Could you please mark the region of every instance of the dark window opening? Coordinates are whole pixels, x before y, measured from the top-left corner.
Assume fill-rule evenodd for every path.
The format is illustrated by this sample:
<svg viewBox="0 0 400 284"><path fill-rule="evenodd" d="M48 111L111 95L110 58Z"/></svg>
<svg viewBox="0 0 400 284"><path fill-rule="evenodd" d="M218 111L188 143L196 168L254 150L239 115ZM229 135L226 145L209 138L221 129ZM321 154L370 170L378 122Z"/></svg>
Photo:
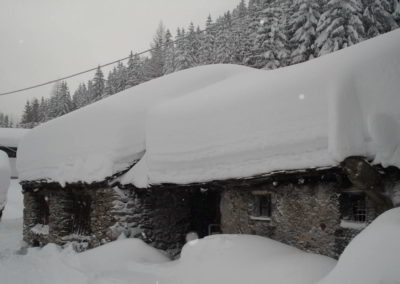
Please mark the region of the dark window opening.
<svg viewBox="0 0 400 284"><path fill-rule="evenodd" d="M357 222L361 223L366 222L366 217L367 213L366 206L366 196L362 193L342 193L340 199L340 203L342 218L342 220Z"/></svg>
<svg viewBox="0 0 400 284"><path fill-rule="evenodd" d="M49 223L49 218L50 212L49 214L48 198L45 196L41 195L37 195L35 198L35 204L36 202L35 211L35 218L36 224L48 225Z"/></svg>
<svg viewBox="0 0 400 284"><path fill-rule="evenodd" d="M272 209L271 194L266 194L262 195L255 195L254 198L254 211L253 213L254 217L271 217L272 211Z"/></svg>
<svg viewBox="0 0 400 284"><path fill-rule="evenodd" d="M91 234L91 198L88 196L82 196L72 195L72 233L80 235L87 235Z"/></svg>

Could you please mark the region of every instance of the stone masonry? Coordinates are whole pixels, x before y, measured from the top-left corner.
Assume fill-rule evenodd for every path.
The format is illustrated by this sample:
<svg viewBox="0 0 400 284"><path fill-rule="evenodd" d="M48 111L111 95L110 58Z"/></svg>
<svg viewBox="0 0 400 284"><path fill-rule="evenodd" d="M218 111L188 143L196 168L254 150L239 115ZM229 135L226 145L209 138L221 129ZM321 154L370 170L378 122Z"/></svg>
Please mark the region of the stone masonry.
<svg viewBox="0 0 400 284"><path fill-rule="evenodd" d="M167 190L138 190L113 188L102 185L96 186L73 185L63 188L56 184L44 184L31 188L24 186L24 240L31 245L40 246L51 242L61 245L72 242L78 250L97 246L115 240L122 234L128 237L137 237L157 248L168 251L172 256L178 254L185 241L185 237L189 230L190 224L190 217L189 194L184 191L171 193ZM77 204L83 204L78 211L79 217L76 212ZM74 224L80 219L82 224ZM48 209L42 210L47 205ZM85 223L85 218L90 221Z"/></svg>

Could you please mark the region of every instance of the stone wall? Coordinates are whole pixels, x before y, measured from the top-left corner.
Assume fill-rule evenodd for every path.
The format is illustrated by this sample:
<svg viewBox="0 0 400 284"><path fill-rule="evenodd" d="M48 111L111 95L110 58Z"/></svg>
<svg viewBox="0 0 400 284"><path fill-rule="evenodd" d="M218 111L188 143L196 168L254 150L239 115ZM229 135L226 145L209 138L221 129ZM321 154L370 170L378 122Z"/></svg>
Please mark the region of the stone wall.
<svg viewBox="0 0 400 284"><path fill-rule="evenodd" d="M191 219L190 192L174 190L142 190L113 188L105 186L95 186L87 187L83 185L75 185L64 188L55 184L46 184L33 188L24 188L24 240L31 245L40 246L50 242L62 245L73 242L78 250L94 247L115 240L123 233L126 237L137 237L157 248L168 251L172 256L177 255L185 242L185 236L190 230ZM84 200L91 200L90 205L88 229L74 232L74 203L78 197ZM44 207L37 199L46 200L48 207L48 222L43 222L39 207ZM46 226L47 230L38 230Z"/></svg>
<svg viewBox="0 0 400 284"><path fill-rule="evenodd" d="M349 229L340 227L341 218L339 202L339 191L335 183L321 183L301 184L291 183L274 186L270 184L251 189L237 188L228 188L222 193L221 210L221 224L223 233L235 233L254 234L269 237L304 250L333 257L337 257L352 238L358 233L361 229ZM272 213L270 218L252 218L254 194L270 193L272 198Z"/></svg>

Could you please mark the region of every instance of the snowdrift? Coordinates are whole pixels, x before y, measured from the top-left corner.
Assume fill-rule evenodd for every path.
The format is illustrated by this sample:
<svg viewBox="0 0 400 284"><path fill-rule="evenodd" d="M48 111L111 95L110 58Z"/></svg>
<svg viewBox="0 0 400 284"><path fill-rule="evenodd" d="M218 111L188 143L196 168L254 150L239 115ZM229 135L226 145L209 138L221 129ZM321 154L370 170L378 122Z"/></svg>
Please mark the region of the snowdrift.
<svg viewBox="0 0 400 284"><path fill-rule="evenodd" d="M185 245L182 251L181 257L176 264L178 283L202 284L205 283L227 283L231 284L256 283L292 284L309 284L314 283L320 279L330 271L337 261L324 256L306 253L297 249L267 238L257 236L245 235L215 235L198 240L192 241Z"/></svg>
<svg viewBox="0 0 400 284"><path fill-rule="evenodd" d="M131 239L121 240L78 254L69 249L61 250L52 243L41 249L31 247L26 255L16 255L5 258L0 258L0 273L2 283L62 284L66 283L85 284L91 283L102 284L116 283L121 284L175 284L179 283L190 284L224 284L263 283L286 284L310 284L315 283L328 273L334 266L336 261L327 257L309 254L274 241L259 237L251 236L219 235L191 242L185 246L180 260L170 261L158 251L137 239Z"/></svg>
<svg viewBox="0 0 400 284"><path fill-rule="evenodd" d="M355 283L370 284L386 283L396 284L400 283L400 272L399 268L400 260L400 207L389 211L380 216L370 225L364 230L350 243L341 256L337 265L327 277L317 284L357 284Z"/></svg>
<svg viewBox="0 0 400 284"><path fill-rule="evenodd" d="M11 172L9 160L8 155L4 152L0 150L0 211L4 209L7 198L7 194L10 183Z"/></svg>
<svg viewBox="0 0 400 284"><path fill-rule="evenodd" d="M26 129L6 128L0 128L0 146L14 147L18 147L19 142L23 139L22 138L31 130Z"/></svg>
<svg viewBox="0 0 400 284"><path fill-rule="evenodd" d="M137 159L141 161L122 178L122 183L133 183L141 188L160 183L185 183L243 177L279 170L332 166L351 155L367 156L384 166L391 165L400 167L400 80L400 29L332 54L301 64L272 71L256 70L240 66L226 65L203 66L180 72L134 87L114 96L40 126L27 135L20 147L18 166L22 180L48 179L60 182L99 181L129 166Z"/></svg>

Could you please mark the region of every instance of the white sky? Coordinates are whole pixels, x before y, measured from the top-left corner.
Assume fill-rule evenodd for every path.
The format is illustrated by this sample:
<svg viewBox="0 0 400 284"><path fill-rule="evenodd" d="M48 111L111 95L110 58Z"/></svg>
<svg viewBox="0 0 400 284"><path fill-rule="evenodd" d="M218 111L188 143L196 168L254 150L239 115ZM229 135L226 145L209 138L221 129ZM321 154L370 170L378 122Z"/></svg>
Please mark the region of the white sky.
<svg viewBox="0 0 400 284"><path fill-rule="evenodd" d="M202 26L210 13L213 18L236 6L241 0L76 0L0 0L0 92L12 90L47 81L96 66L128 55L130 50L140 51L148 48L160 20L174 35L177 27L186 27L191 21ZM43 87L35 90L0 97L0 112L16 115L20 115L22 111L27 98L35 97L48 96L51 87ZM68 81L72 93L78 82L88 80L86 76Z"/></svg>

